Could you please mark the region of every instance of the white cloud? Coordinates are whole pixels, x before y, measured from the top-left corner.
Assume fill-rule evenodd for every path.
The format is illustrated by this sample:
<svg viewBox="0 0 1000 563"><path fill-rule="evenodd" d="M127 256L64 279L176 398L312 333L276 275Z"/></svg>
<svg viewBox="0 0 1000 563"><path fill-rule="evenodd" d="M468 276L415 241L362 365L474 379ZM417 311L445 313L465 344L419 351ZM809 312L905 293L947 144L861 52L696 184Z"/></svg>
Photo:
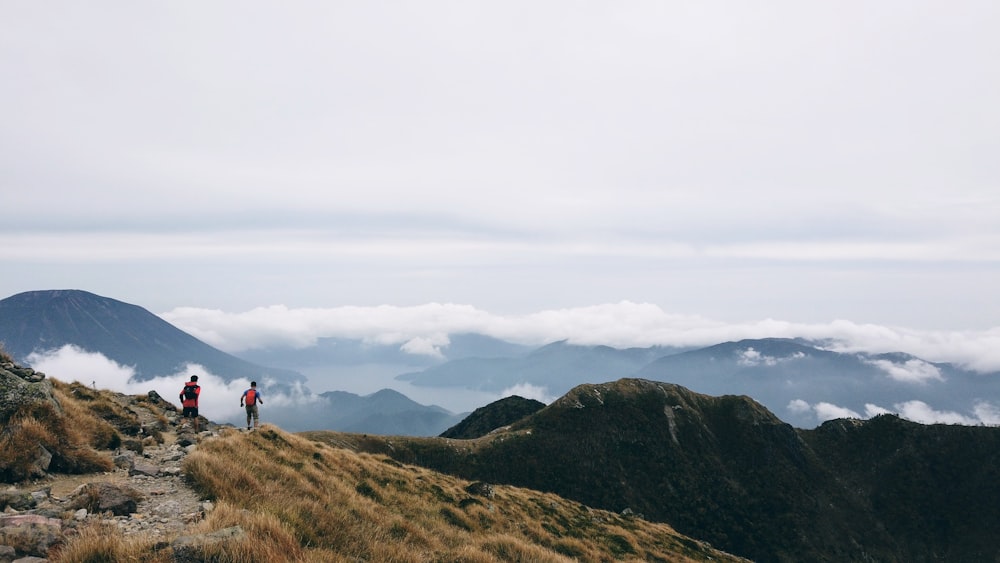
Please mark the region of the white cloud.
<svg viewBox="0 0 1000 563"><path fill-rule="evenodd" d="M499 398L514 396L519 396L526 399L532 399L547 404L552 403L556 398L549 393L547 388L526 383L522 383L513 386L502 391Z"/></svg>
<svg viewBox="0 0 1000 563"><path fill-rule="evenodd" d="M199 401L199 413L214 421L239 423L245 420L245 411L238 404L243 391L249 387L249 380L242 378L227 381L211 373L198 364L187 364L183 370L175 374L142 381L135 381L133 368L120 365L98 353L91 353L70 344L43 354L35 353L26 358L35 370L65 382L79 382L85 385L132 395L145 394L154 390L165 400L172 403L179 408L181 404L179 393L192 374L199 376L198 384L203 388ZM306 392L300 384L296 384L290 393L271 393L268 389L269 381L259 381L258 386L264 400L275 406L289 406L325 400L317 395Z"/></svg>
<svg viewBox="0 0 1000 563"><path fill-rule="evenodd" d="M903 418L924 424L933 424L937 423L944 424L978 425L984 422L982 420L963 415L959 413L948 411L938 411L934 409L929 405L921 401L914 400L896 404L894 406L900 416Z"/></svg>
<svg viewBox="0 0 1000 563"><path fill-rule="evenodd" d="M448 345L450 341L447 335L443 334L436 334L429 337L416 337L409 340L402 344L400 348L403 351L411 354L422 355L438 358L444 358L441 348Z"/></svg>
<svg viewBox="0 0 1000 563"><path fill-rule="evenodd" d="M794 399L787 404L787 409L791 412L796 415L801 415L809 413L812 411L812 406L807 402L801 399Z"/></svg>
<svg viewBox="0 0 1000 563"><path fill-rule="evenodd" d="M932 380L941 381L945 381L938 367L925 361L918 359L910 359L902 363L897 363L884 359L882 360L871 360L867 362L882 370L892 379L903 382L924 384Z"/></svg>
<svg viewBox="0 0 1000 563"><path fill-rule="evenodd" d="M354 306L327 308L291 308L279 305L255 308L240 314L214 309L183 307L161 314L161 317L196 337L230 353L257 347L308 347L321 337L342 337L401 346L411 353L433 354L446 349L449 334L476 333L535 346L564 339L577 344L600 344L621 347L645 347L654 345L701 346L749 338L794 337L822 340L832 350L843 352L904 352L934 362L952 362L983 371L1000 370L1000 329L956 332L922 331L839 320L828 323L805 324L767 319L755 322L729 323L694 315L670 314L656 304L625 301L600 305L546 310L522 315L499 315L466 304L434 303L407 307L385 305L368 307ZM917 382L941 377L936 367L916 359L901 365L889 362L878 365L896 379ZM783 358L768 357L751 348L743 352L743 362L771 364L803 357L799 353Z"/></svg>
<svg viewBox="0 0 1000 563"><path fill-rule="evenodd" d="M826 402L821 402L812 406L819 421L821 422L834 419L843 418L850 418L859 419L863 417L856 412L848 408L839 406Z"/></svg>
<svg viewBox="0 0 1000 563"><path fill-rule="evenodd" d="M440 336L468 330L535 345L556 340L621 346L696 345L767 336L827 337L839 351L908 352L931 361L953 361L986 371L1000 369L1000 300L1000 199L997 195L997 73L988 72L1000 44L993 17L965 17L952 3L930 3L915 11L901 0L877 3L784 3L750 6L658 2L532 5L529 19L519 3L438 3L384 7L370 3L242 4L224 1L196 7L182 3L138 4L112 13L65 1L55 13L33 2L8 3L0 20L0 76L11 77L17 88L0 88L0 152L5 208L40 212L8 214L0 231L1 295L54 287L79 287L151 308L208 343L232 352L268 345L308 346L324 335L398 344L413 353L441 353Z"/></svg>
<svg viewBox="0 0 1000 563"><path fill-rule="evenodd" d="M774 366L781 362L805 358L804 352L797 352L785 357L776 357L764 355L757 351L752 347L747 348L739 353L738 364L746 366L756 366L761 365L770 366Z"/></svg>
<svg viewBox="0 0 1000 563"><path fill-rule="evenodd" d="M864 416L848 408L825 402L821 402L811 405L800 398L789 402L788 409L798 415L814 412L819 422L840 418L866 419L885 414L895 414L902 418L923 424L989 425L1000 425L1000 405L978 400L973 406L973 415L969 416L952 411L939 411L922 401L916 400L896 403L891 410L872 403L866 404Z"/></svg>

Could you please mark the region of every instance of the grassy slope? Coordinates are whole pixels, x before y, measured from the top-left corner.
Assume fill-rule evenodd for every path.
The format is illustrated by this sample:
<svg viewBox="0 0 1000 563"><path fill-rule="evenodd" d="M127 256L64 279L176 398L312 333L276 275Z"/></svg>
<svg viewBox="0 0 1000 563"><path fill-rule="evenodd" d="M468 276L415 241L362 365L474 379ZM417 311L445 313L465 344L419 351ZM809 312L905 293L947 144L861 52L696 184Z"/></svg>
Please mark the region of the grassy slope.
<svg viewBox="0 0 1000 563"><path fill-rule="evenodd" d="M386 456L363 454L267 426L252 434L226 429L220 437L205 439L185 461L185 470L193 485L207 497L215 499L217 508L190 531L197 534L240 525L247 533L244 538L203 548L201 560L226 562L339 561L456 561L469 562L516 561L741 561L679 534L668 526L598 510L549 494L508 486L486 487L427 469L401 464ZM128 438L135 423L119 394L51 380L64 415L48 409L41 418L23 412L24 439L45 433L68 451L81 452L95 470L110 468L109 448ZM142 537L123 537L117 527L93 522L72 535L59 553L50 553L51 561L72 562L110 561L156 563L174 560L171 548ZM146 408L171 408L167 403L152 404L139 397ZM86 471L79 462L71 470Z"/></svg>

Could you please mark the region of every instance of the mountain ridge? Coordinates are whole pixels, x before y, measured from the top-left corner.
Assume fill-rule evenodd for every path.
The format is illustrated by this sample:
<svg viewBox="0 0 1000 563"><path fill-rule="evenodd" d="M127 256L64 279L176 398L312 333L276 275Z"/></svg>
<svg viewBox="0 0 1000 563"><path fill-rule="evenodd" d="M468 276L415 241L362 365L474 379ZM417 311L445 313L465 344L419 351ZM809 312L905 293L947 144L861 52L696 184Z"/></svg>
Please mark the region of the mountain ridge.
<svg viewBox="0 0 1000 563"><path fill-rule="evenodd" d="M360 451L379 453L464 478L528 487L549 492L608 510L633 512L709 542L729 552L760 561L891 561L990 560L1000 553L1000 539L992 533L1000 524L1000 428L919 424L884 414L869 420L837 419L810 430L793 428L750 397L738 395L708 396L674 384L628 378L608 383L582 385L537 412L501 430L470 440L434 438L406 439L308 433L313 439L347 441Z"/></svg>
<svg viewBox="0 0 1000 563"><path fill-rule="evenodd" d="M287 384L304 381L304 376L291 370L258 366L207 345L163 320L141 307L81 290L43 290L22 293L0 300L0 339L8 353L24 364L32 353L56 350L66 345L74 345L88 352L98 352L121 365L131 367L140 381L177 373L188 362L196 363L226 380L242 377L249 379L271 379Z"/></svg>

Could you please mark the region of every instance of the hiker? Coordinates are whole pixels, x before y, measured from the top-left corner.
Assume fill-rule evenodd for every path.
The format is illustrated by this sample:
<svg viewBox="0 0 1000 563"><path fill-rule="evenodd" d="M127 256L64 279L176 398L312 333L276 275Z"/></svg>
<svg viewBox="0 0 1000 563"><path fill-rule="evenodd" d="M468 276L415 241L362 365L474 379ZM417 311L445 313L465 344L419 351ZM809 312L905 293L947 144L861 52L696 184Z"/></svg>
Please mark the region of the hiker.
<svg viewBox="0 0 1000 563"><path fill-rule="evenodd" d="M251 430L251 418L253 422L253 428L257 429L259 418L257 403L263 404L260 393L256 388L257 382L253 380L250 384L250 388L244 391L239 402L241 407L245 406L247 415L247 430Z"/></svg>
<svg viewBox="0 0 1000 563"><path fill-rule="evenodd" d="M184 387L179 395L182 402L182 417L192 419L194 427L196 433L199 432L198 405L198 401L200 394L200 387L197 383L198 379L198 375L192 375L189 382L185 383Z"/></svg>

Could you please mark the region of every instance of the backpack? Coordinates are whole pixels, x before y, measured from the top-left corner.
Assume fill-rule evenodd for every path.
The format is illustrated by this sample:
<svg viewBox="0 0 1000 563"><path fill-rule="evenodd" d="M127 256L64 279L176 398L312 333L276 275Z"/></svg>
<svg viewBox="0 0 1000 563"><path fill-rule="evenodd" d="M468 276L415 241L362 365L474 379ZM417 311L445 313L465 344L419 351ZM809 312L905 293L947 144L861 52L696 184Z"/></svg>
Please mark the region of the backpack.
<svg viewBox="0 0 1000 563"><path fill-rule="evenodd" d="M251 405L255 404L256 397L257 393L255 389L248 389L246 393L246 404Z"/></svg>
<svg viewBox="0 0 1000 563"><path fill-rule="evenodd" d="M198 395L197 391L198 387L197 385L186 385L184 389L184 398L187 400L198 400Z"/></svg>

